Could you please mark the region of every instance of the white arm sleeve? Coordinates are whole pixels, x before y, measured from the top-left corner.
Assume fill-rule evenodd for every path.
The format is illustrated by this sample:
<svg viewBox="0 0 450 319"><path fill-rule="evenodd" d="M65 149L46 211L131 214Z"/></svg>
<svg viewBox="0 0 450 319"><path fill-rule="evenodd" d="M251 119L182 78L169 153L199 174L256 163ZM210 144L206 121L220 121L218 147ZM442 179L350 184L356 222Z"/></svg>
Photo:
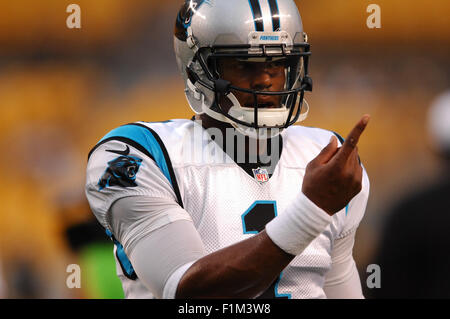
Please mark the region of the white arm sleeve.
<svg viewBox="0 0 450 319"><path fill-rule="evenodd" d="M363 299L361 283L354 259L353 260L352 252L355 239L355 232L353 232L345 237L336 240L332 252L332 267L326 275L324 289L328 299Z"/></svg>
<svg viewBox="0 0 450 319"><path fill-rule="evenodd" d="M161 198L151 198L143 196L134 196L120 199L113 204L109 218L110 225L118 241L123 245L125 252L129 258L139 278L148 289L153 293L156 298L174 298L178 284L184 273L191 264L205 255L203 243L188 213L172 200Z"/></svg>

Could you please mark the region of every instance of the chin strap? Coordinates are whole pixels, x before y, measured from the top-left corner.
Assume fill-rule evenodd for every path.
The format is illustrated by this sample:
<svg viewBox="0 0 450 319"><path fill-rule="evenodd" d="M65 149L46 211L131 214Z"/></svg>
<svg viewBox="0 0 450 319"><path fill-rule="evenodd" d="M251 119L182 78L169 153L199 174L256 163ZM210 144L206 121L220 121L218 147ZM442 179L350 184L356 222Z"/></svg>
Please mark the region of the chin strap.
<svg viewBox="0 0 450 319"><path fill-rule="evenodd" d="M263 129L265 128L257 129L238 124L226 117L222 114L214 111L210 108L204 103L204 97L202 94L202 106L203 112L212 118L219 121L231 124L236 130L242 134L250 137L256 139L264 139L276 137L278 135L284 130L282 129ZM304 98L304 104L306 111L302 113L296 123L299 123L303 121L307 118L310 108L308 102ZM240 106L240 105L236 98L233 94L228 94L232 96L231 101L236 103ZM299 106L297 104L295 107Z"/></svg>
<svg viewBox="0 0 450 319"><path fill-rule="evenodd" d="M303 99L304 106L306 107L306 111L305 112L300 114L299 118L296 123L299 123L305 121L308 116L310 108L309 104L306 99Z"/></svg>

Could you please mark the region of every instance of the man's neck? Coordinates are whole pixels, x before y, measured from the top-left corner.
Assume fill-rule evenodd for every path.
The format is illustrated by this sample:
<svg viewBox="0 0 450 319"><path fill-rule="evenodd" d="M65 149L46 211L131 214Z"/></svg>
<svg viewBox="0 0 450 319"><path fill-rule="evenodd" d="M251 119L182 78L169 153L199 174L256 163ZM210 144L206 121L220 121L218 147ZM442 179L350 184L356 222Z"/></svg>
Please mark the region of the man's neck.
<svg viewBox="0 0 450 319"><path fill-rule="evenodd" d="M223 122L216 120L209 116L205 114L197 114L194 118L196 122L200 122L204 129L217 128L222 132L224 149L227 144L227 136L233 137L236 135L241 135L231 124ZM245 152L248 157L251 144L256 145L258 154L261 155L267 154L267 148L268 146L267 139L261 139L253 140L246 136L242 136L245 138Z"/></svg>
<svg viewBox="0 0 450 319"><path fill-rule="evenodd" d="M222 147L223 151L229 155L235 162L249 173L254 168L262 167L267 168L271 175L281 156L282 148L282 140L281 135L271 139L265 139L255 140L241 134L230 124L216 120L205 114L195 116L195 121L200 122L204 129L219 129L222 134L222 143L217 143ZM235 141L240 138L245 141L243 144ZM234 139L231 144L226 141L230 139ZM259 156L254 156L256 152ZM232 145L233 149L229 146Z"/></svg>

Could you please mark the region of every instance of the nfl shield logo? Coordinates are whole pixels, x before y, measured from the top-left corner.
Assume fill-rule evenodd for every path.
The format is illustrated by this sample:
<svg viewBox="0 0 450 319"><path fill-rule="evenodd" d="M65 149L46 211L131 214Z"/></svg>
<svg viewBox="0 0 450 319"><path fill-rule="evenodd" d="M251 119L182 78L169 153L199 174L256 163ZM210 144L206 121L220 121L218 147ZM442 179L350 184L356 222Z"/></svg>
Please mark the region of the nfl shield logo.
<svg viewBox="0 0 450 319"><path fill-rule="evenodd" d="M268 170L259 168L257 169L253 169L254 176L256 181L262 183L264 183L268 181L269 180L269 176L267 171Z"/></svg>

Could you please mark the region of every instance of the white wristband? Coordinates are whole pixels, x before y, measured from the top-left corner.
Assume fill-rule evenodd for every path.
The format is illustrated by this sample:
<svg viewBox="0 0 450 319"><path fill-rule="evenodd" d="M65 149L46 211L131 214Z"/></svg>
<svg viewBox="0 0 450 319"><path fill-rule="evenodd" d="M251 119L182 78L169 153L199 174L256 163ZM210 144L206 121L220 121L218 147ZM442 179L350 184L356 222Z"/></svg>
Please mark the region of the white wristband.
<svg viewBox="0 0 450 319"><path fill-rule="evenodd" d="M315 238L321 234L332 221L332 217L323 210L317 206L302 193L291 203L289 207L266 225L266 232L271 239L275 244L286 252L295 256L300 254Z"/></svg>

